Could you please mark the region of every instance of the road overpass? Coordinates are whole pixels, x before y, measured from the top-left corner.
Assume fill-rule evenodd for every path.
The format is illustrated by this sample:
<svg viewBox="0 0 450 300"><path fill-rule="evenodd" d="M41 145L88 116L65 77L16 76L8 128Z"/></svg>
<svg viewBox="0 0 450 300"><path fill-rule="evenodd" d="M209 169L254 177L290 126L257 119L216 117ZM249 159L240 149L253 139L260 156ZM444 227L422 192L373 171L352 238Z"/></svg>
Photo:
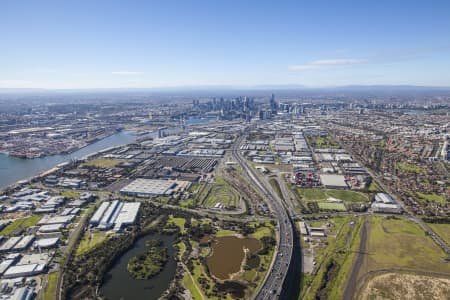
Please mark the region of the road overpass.
<svg viewBox="0 0 450 300"><path fill-rule="evenodd" d="M260 176L250 167L242 156L239 150L245 137L241 136L237 140L233 146L232 150L232 154L234 158L241 166L245 174L255 186L265 197L272 212L277 220L277 245L274 254L274 258L271 266L267 273L263 283L254 298L258 300L287 298L282 296L283 284L285 282L293 254L293 246L294 232L289 214L286 211L279 196L274 192L264 176Z"/></svg>

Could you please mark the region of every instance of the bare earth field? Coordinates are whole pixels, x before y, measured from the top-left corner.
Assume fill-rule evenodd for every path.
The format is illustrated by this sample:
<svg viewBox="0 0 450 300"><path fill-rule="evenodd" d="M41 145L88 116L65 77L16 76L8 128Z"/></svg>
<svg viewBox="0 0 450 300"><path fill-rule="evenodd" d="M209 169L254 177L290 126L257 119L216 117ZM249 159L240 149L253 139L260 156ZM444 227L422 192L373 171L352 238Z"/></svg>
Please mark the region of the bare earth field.
<svg viewBox="0 0 450 300"><path fill-rule="evenodd" d="M431 283L427 284L431 287L434 279L438 285L442 278L450 278L450 264L443 259L447 257L443 250L437 246L431 238L415 223L409 219L398 217L391 217L373 216L368 223L368 232L366 242L366 246L359 249L358 259L354 261L352 277L347 283L344 299L362 299L363 293L367 299L435 299L435 298L400 297L396 297L396 293L404 287L396 285L396 281L382 280L374 280L383 274L395 274L399 277L411 274L410 276L424 276ZM405 279L406 290L426 293L419 288L412 289ZM384 282L386 286L382 288L376 288ZM366 292L372 288L379 292ZM382 294L382 290L386 290L386 295ZM437 299L450 299L447 295L447 297ZM402 292L398 295L407 295ZM387 286L388 282L392 286Z"/></svg>
<svg viewBox="0 0 450 300"><path fill-rule="evenodd" d="M360 298L362 300L401 299L434 300L449 299L450 295L450 279L431 277L419 275L392 273L388 273L377 276L370 280L361 293Z"/></svg>

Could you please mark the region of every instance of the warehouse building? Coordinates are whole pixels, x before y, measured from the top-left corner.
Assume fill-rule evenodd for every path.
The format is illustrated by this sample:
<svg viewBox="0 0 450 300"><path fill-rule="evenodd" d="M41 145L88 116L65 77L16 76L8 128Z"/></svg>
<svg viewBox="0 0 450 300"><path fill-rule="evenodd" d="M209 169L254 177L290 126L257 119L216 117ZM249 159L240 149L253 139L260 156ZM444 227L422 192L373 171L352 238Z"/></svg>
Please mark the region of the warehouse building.
<svg viewBox="0 0 450 300"><path fill-rule="evenodd" d="M377 193L375 196L375 201L379 203L391 204L395 202L390 195L389 195L385 193Z"/></svg>
<svg viewBox="0 0 450 300"><path fill-rule="evenodd" d="M110 204L104 214L98 226L98 228L102 230L106 230L110 228L114 225L114 222L123 205L123 203L118 201L119 200L115 200L110 203Z"/></svg>
<svg viewBox="0 0 450 300"><path fill-rule="evenodd" d="M20 277L33 276L42 273L45 269L45 264L26 264L24 265L17 265L9 267L3 275L4 278L15 278Z"/></svg>
<svg viewBox="0 0 450 300"><path fill-rule="evenodd" d="M106 230L110 229L114 227L114 231L119 231L123 229L123 227L131 225L135 223L138 213L140 206L140 202L127 202L125 203L118 200L115 200L111 202L103 202L101 206L97 210L94 214L90 221L90 225L93 227L96 227L101 230Z"/></svg>
<svg viewBox="0 0 450 300"><path fill-rule="evenodd" d="M62 224L67 225L71 223L75 217L74 215L69 215L63 216L59 215L61 216L46 216L41 219L37 224L39 225L43 225Z"/></svg>
<svg viewBox="0 0 450 300"><path fill-rule="evenodd" d="M304 223L306 222L301 222L303 221L299 222L300 232L303 235L308 235L308 229L306 224Z"/></svg>
<svg viewBox="0 0 450 300"><path fill-rule="evenodd" d="M132 182L128 185L121 189L120 192L131 196L144 197L154 197L166 195L169 195L173 193L173 189L176 187L176 183L172 181L152 179L144 179L140 178L142 179L137 179Z"/></svg>
<svg viewBox="0 0 450 300"><path fill-rule="evenodd" d="M391 213L398 214L402 213L402 209L398 204L384 203L380 203L376 202L371 205L371 207L375 213Z"/></svg>
<svg viewBox="0 0 450 300"><path fill-rule="evenodd" d="M17 236L15 237L11 237L2 244L0 248L0 252L7 252L13 249L13 248L22 238L21 236Z"/></svg>
<svg viewBox="0 0 450 300"><path fill-rule="evenodd" d="M27 249L33 242L35 238L35 236L33 235L25 235L27 236L23 236L20 240L13 248L14 251L19 251Z"/></svg>
<svg viewBox="0 0 450 300"><path fill-rule="evenodd" d="M345 180L345 176L341 175L329 174L320 174L320 179L323 186L327 188L343 189L347 189L349 187L348 186Z"/></svg>
<svg viewBox="0 0 450 300"><path fill-rule="evenodd" d="M65 226L64 224L60 223L58 224L54 224L44 225L39 228L38 232L39 234L43 234L56 233L61 231Z"/></svg>
<svg viewBox="0 0 450 300"><path fill-rule="evenodd" d="M8 268L14 264L15 262L15 260L13 259L7 259L3 260L0 264L0 276L4 274Z"/></svg>
<svg viewBox="0 0 450 300"><path fill-rule="evenodd" d="M114 230L116 231L120 231L123 227L131 225L135 223L141 203L137 202L133 202L135 203L124 203L120 212L115 220L115 225Z"/></svg>
<svg viewBox="0 0 450 300"><path fill-rule="evenodd" d="M38 240L34 243L34 247L38 249L46 249L53 248L57 247L60 241L61 240L57 237L53 237L55 238L43 238Z"/></svg>
<svg viewBox="0 0 450 300"><path fill-rule="evenodd" d="M100 206L95 212L91 219L90 218L90 223L92 226L96 226L99 224L102 217L109 206L110 203L108 202L103 202Z"/></svg>

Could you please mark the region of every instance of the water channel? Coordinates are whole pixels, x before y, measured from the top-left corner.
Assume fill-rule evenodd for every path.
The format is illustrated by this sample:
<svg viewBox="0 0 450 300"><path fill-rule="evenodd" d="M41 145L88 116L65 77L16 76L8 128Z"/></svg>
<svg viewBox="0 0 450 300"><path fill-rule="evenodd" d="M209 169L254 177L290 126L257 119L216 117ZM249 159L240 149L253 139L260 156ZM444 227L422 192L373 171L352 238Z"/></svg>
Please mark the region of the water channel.
<svg viewBox="0 0 450 300"><path fill-rule="evenodd" d="M5 154L0 154L0 189L16 182L22 180L35 176L44 171L52 168L59 164L75 158L80 158L106 148L117 146L129 143L135 140L136 138L131 132L121 131L69 154L48 156L40 158L28 159L24 159L12 157Z"/></svg>

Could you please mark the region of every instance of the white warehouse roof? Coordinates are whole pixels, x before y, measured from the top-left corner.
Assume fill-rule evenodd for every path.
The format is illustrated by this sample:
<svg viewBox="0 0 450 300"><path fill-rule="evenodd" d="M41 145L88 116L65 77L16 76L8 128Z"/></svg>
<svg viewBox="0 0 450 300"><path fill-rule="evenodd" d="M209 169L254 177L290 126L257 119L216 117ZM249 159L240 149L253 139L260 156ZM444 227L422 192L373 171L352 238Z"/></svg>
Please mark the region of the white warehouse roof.
<svg viewBox="0 0 450 300"><path fill-rule="evenodd" d="M166 192L175 186L175 182L167 181L169 180L145 179L137 179L132 182L120 190L123 193L140 195L157 196L166 194Z"/></svg>

